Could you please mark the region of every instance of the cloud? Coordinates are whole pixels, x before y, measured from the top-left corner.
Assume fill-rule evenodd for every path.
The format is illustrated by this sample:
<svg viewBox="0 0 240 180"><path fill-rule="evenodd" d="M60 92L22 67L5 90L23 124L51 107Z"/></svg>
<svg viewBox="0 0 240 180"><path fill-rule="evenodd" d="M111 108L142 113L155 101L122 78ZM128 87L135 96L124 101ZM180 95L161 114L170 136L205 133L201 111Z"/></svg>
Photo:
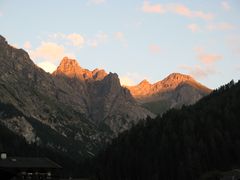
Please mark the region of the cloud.
<svg viewBox="0 0 240 180"><path fill-rule="evenodd" d="M221 4L222 8L226 11L228 11L232 8L231 7L227 1L222 1Z"/></svg>
<svg viewBox="0 0 240 180"><path fill-rule="evenodd" d="M88 3L89 4L99 5L100 4L106 3L106 0L89 0Z"/></svg>
<svg viewBox="0 0 240 180"><path fill-rule="evenodd" d="M214 18L214 15L211 13L206 13L202 11L195 11L190 9L184 5L175 3L163 4L157 3L159 4L152 4L148 1L145 0L142 7L142 11L146 13L154 13L163 14L168 12L176 14L190 18L198 18L206 20L210 20Z"/></svg>
<svg viewBox="0 0 240 180"><path fill-rule="evenodd" d="M23 46L25 49L31 49L31 43L28 41L26 41Z"/></svg>
<svg viewBox="0 0 240 180"><path fill-rule="evenodd" d="M66 45L70 45L76 47L82 47L85 43L85 38L81 35L76 33L66 34L60 33L56 33L49 36L52 39L57 40L55 39L59 40L63 40L67 42L65 42Z"/></svg>
<svg viewBox="0 0 240 180"><path fill-rule="evenodd" d="M193 32L197 32L210 31L224 31L231 30L235 29L235 25L232 24L227 22L223 22L219 23L208 23L207 25L203 26L200 27L198 24L192 23L194 24L190 24L186 27Z"/></svg>
<svg viewBox="0 0 240 180"><path fill-rule="evenodd" d="M37 59L43 61L48 61L53 62L57 61L61 59L65 56L74 57L74 55L70 53L67 53L64 47L64 46L58 44L53 42L41 42L41 45L37 48L35 50L31 50L30 53L31 58L33 59Z"/></svg>
<svg viewBox="0 0 240 180"><path fill-rule="evenodd" d="M236 34L237 35L232 35L226 38L226 42L229 47L233 53L234 54L240 56L240 36Z"/></svg>
<svg viewBox="0 0 240 180"><path fill-rule="evenodd" d="M216 73L216 71L212 66L204 67L197 65L196 65L192 67L187 65L184 65L180 66L181 69L186 70L189 72L187 73L194 77L200 79L206 78L207 77Z"/></svg>
<svg viewBox="0 0 240 180"><path fill-rule="evenodd" d="M121 43L122 43L123 46L128 47L128 43L123 32L116 32L114 35L115 39Z"/></svg>
<svg viewBox="0 0 240 180"><path fill-rule="evenodd" d="M149 47L149 51L154 54L157 54L161 52L161 49L159 45L155 44L151 44Z"/></svg>
<svg viewBox="0 0 240 180"><path fill-rule="evenodd" d="M157 4L153 5L149 3L151 2L145 1L144 0L143 6L142 8L143 12L150 13L164 13L166 12L164 7L160 4Z"/></svg>
<svg viewBox="0 0 240 180"><path fill-rule="evenodd" d="M124 39L124 33L122 32L116 32L115 35L116 39L120 40L120 41Z"/></svg>
<svg viewBox="0 0 240 180"><path fill-rule="evenodd" d="M210 53L206 53L204 49L205 48L199 47L197 48L195 48L195 50L197 53L197 57L199 61L206 65L212 65L216 62L223 59L223 56L222 56L218 54Z"/></svg>
<svg viewBox="0 0 240 180"><path fill-rule="evenodd" d="M3 15L3 12L0 11L0 17L4 16Z"/></svg>
<svg viewBox="0 0 240 180"><path fill-rule="evenodd" d="M85 41L83 37L81 35L74 33L72 34L70 34L66 36L66 40L67 38L71 43L74 47L75 46L82 47Z"/></svg>
<svg viewBox="0 0 240 180"><path fill-rule="evenodd" d="M87 42L89 46L96 48L97 47L101 44L103 44L107 42L108 38L108 34L103 32L100 32L96 35L94 36L96 37L88 39L88 42Z"/></svg>
<svg viewBox="0 0 240 180"><path fill-rule="evenodd" d="M182 69L188 71L188 75L189 74L196 78L205 78L209 76L217 73L216 68L214 63L224 58L221 55L215 54L206 53L203 47L198 47L194 49L197 53L197 57L201 64L193 65L195 66L183 65L179 67Z"/></svg>
<svg viewBox="0 0 240 180"><path fill-rule="evenodd" d="M213 63L222 59L224 58L220 55L214 54L207 54L206 53L198 55L198 58L202 63L207 64L213 64Z"/></svg>
<svg viewBox="0 0 240 180"><path fill-rule="evenodd" d="M41 62L37 64L38 66L47 72L51 73L57 69L57 66L54 64L50 62L46 61L42 62Z"/></svg>
<svg viewBox="0 0 240 180"><path fill-rule="evenodd" d="M235 28L235 26L233 24L225 22L221 22L223 23L218 23L212 24L214 23L207 25L207 27L206 28L211 31L214 30L231 30Z"/></svg>
<svg viewBox="0 0 240 180"><path fill-rule="evenodd" d="M201 31L200 27L196 24L190 24L186 27L189 29L193 32L200 32Z"/></svg>
<svg viewBox="0 0 240 180"><path fill-rule="evenodd" d="M119 77L120 79L120 81L121 85L126 86L132 86L137 84L144 79L149 79L137 73L128 73Z"/></svg>

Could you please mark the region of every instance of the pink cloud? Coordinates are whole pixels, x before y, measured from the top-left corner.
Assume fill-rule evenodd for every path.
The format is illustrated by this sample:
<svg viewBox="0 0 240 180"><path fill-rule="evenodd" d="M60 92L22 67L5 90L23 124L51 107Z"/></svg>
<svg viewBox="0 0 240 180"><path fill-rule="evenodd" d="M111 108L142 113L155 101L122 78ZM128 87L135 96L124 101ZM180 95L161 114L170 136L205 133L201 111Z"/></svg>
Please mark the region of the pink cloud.
<svg viewBox="0 0 240 180"><path fill-rule="evenodd" d="M173 13L187 17L192 18L200 18L206 20L210 20L214 18L214 15L211 13L206 13L202 11L195 11L188 8L187 6L180 4L175 3L163 4L157 3L159 4L152 4L148 1L144 1L142 8L142 11L146 13L157 13L162 14L168 12Z"/></svg>
<svg viewBox="0 0 240 180"><path fill-rule="evenodd" d="M226 11L228 11L232 8L231 7L227 1L225 1L221 2L221 4L222 8Z"/></svg>
<svg viewBox="0 0 240 180"><path fill-rule="evenodd" d="M99 5L100 4L106 3L106 0L89 0L88 3L89 4Z"/></svg>
<svg viewBox="0 0 240 180"><path fill-rule="evenodd" d="M216 73L216 70L212 67L202 67L198 65L192 66L184 65L179 67L182 68L180 69L186 70L188 71L188 75L189 74L196 78L202 79L207 77Z"/></svg>
<svg viewBox="0 0 240 180"><path fill-rule="evenodd" d="M85 39L82 35L75 33L68 34L60 33L54 33L56 34L51 34L49 37L54 40L64 40L66 45L70 45L72 46L79 47L81 48L85 43Z"/></svg>
<svg viewBox="0 0 240 180"><path fill-rule="evenodd" d="M94 36L96 37L90 38L89 38L87 42L89 46L96 48L97 47L101 44L105 44L108 40L108 34L103 32L99 32L99 33Z"/></svg>
<svg viewBox="0 0 240 180"><path fill-rule="evenodd" d="M240 56L240 36L236 34L234 35L232 35L226 38L226 42L227 44L234 54Z"/></svg>
<svg viewBox="0 0 240 180"><path fill-rule="evenodd" d="M225 22L221 22L223 23L219 23L213 24L214 23L207 25L207 29L211 31L214 30L231 30L235 28L235 26L233 24Z"/></svg>
<svg viewBox="0 0 240 180"><path fill-rule="evenodd" d="M213 64L213 63L222 59L224 58L220 55L214 54L207 54L206 53L198 55L198 58L202 63L207 64Z"/></svg>
<svg viewBox="0 0 240 180"><path fill-rule="evenodd" d="M121 40L125 39L124 38L124 33L122 32L116 32L115 35L116 39Z"/></svg>
<svg viewBox="0 0 240 180"><path fill-rule="evenodd" d="M25 49L31 49L31 43L28 41L26 41L23 46Z"/></svg>
<svg viewBox="0 0 240 180"><path fill-rule="evenodd" d="M199 47L198 47L194 49L197 53L197 57L199 61L206 65L212 65L216 62L223 59L223 56L222 56L218 54L210 53L206 53L204 49L205 48Z"/></svg>
<svg viewBox="0 0 240 180"><path fill-rule="evenodd" d="M193 32L197 32L201 31L200 27L196 24L190 24L186 27L189 29Z"/></svg>
<svg viewBox="0 0 240 180"><path fill-rule="evenodd" d="M128 47L128 43L125 37L124 33L119 31L120 32L116 32L114 35L115 39L120 42L123 46Z"/></svg>
<svg viewBox="0 0 240 180"><path fill-rule="evenodd" d="M153 5L149 3L151 2L145 1L144 0L143 6L142 8L143 12L150 13L164 13L165 11L165 10L162 6L161 4L157 4Z"/></svg>
<svg viewBox="0 0 240 180"><path fill-rule="evenodd" d="M161 52L161 49L159 45L155 44L151 44L149 47L150 52L154 54L157 54Z"/></svg>

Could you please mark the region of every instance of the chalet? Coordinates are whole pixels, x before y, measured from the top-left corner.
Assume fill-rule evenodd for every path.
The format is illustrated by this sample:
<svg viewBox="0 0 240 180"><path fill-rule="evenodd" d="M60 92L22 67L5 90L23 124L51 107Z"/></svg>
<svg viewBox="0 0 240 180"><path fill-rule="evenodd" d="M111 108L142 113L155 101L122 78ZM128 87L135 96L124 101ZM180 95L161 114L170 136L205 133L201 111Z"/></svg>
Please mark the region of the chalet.
<svg viewBox="0 0 240 180"><path fill-rule="evenodd" d="M47 158L33 157L9 157L4 153L1 154L0 165L0 175L1 179L8 180L23 180L28 179L37 180L56 179L56 173L55 175L56 170L62 168L59 165Z"/></svg>

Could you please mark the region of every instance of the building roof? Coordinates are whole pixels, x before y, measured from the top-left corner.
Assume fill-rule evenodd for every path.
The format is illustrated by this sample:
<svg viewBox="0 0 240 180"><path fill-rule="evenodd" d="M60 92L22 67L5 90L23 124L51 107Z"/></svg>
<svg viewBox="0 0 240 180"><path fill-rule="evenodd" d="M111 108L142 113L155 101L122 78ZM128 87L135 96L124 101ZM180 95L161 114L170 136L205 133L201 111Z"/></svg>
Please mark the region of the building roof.
<svg viewBox="0 0 240 180"><path fill-rule="evenodd" d="M55 169L57 168L61 168L61 166L47 158L24 157L9 157L6 159L0 159L0 168L51 168Z"/></svg>

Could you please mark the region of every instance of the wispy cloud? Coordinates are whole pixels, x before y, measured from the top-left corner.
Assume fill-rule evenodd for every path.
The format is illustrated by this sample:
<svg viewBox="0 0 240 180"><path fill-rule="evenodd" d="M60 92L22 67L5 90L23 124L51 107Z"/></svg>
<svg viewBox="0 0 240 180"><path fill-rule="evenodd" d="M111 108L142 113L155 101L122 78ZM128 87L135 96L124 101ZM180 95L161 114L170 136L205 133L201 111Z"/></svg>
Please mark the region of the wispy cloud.
<svg viewBox="0 0 240 180"><path fill-rule="evenodd" d="M150 13L165 13L166 11L164 7L160 4L150 4L150 2L146 1L144 1L142 8L143 12Z"/></svg>
<svg viewBox="0 0 240 180"><path fill-rule="evenodd" d="M215 31L228 31L233 30L237 27L234 24L226 22L221 22L219 23L208 23L207 25L203 25L201 26L198 24L194 23L187 25L187 28L193 32L198 32Z"/></svg>
<svg viewBox="0 0 240 180"><path fill-rule="evenodd" d="M198 11L192 10L186 6L181 4L174 3L162 4L158 3L154 4L151 4L149 1L145 0L143 3L142 10L143 12L148 13L156 13L161 14L169 12L190 18L198 18L206 20L210 20L214 18L214 15L211 13L207 13L202 11Z"/></svg>
<svg viewBox="0 0 240 180"><path fill-rule="evenodd" d="M59 40L67 41L65 43L65 44L77 47L81 47L79 48L83 47L84 43L85 45L85 39L82 35L75 33L68 34L60 33L56 33L49 35L50 39Z"/></svg>
<svg viewBox="0 0 240 180"><path fill-rule="evenodd" d="M217 23L213 24L215 23L208 24L206 28L211 31L216 30L230 30L235 29L235 26L233 24L225 22L221 22L223 23Z"/></svg>
<svg viewBox="0 0 240 180"><path fill-rule="evenodd" d="M128 45L128 43L124 34L125 33L118 31L120 32L116 32L114 35L114 38L118 41L125 47L129 46Z"/></svg>
<svg viewBox="0 0 240 180"><path fill-rule="evenodd" d="M153 54L157 54L161 52L161 49L159 45L155 44L151 44L150 46L149 44L149 51Z"/></svg>
<svg viewBox="0 0 240 180"><path fill-rule="evenodd" d="M88 0L88 3L87 4L99 5L100 4L106 3L106 0Z"/></svg>
<svg viewBox="0 0 240 180"><path fill-rule="evenodd" d="M198 24L196 24L192 23L194 24L190 24L186 27L189 29L193 32L200 32L201 30L201 29Z"/></svg>
<svg viewBox="0 0 240 180"><path fill-rule="evenodd" d="M222 1L221 4L222 8L226 11L228 11L232 8L231 7L227 1Z"/></svg>
<svg viewBox="0 0 240 180"><path fill-rule="evenodd" d="M205 53L203 54L198 55L198 58L202 63L207 64L211 64L215 63L215 62L220 60L224 58L220 55L214 54L209 54Z"/></svg>
<svg viewBox="0 0 240 180"><path fill-rule="evenodd" d="M204 49L205 48L197 47L199 48L195 48L195 50L197 53L197 57L199 61L206 65L212 65L216 62L223 59L223 56L218 54L212 53L206 53Z"/></svg>
<svg viewBox="0 0 240 180"><path fill-rule="evenodd" d="M216 73L216 69L215 71L214 67L211 66L205 67L199 65L191 66L186 65L182 65L181 67L180 65L180 69L186 70L188 73L189 74L196 78L201 79L207 78L207 77Z"/></svg>
<svg viewBox="0 0 240 180"><path fill-rule="evenodd" d="M121 40L120 41L125 39L124 34L123 32L117 32L115 33L115 37L117 40Z"/></svg>
<svg viewBox="0 0 240 180"><path fill-rule="evenodd" d="M226 42L229 47L233 53L234 54L240 56L240 36L236 34L234 35L232 35L226 38Z"/></svg>
<svg viewBox="0 0 240 180"><path fill-rule="evenodd" d="M206 53L203 47L198 47L193 50L197 53L197 58L200 63L197 64L192 66L186 65L181 65L180 68L181 69L185 70L189 74L195 77L196 78L202 79L214 74L218 73L216 69L215 62L216 62L223 59L223 56L217 54L211 53Z"/></svg>
<svg viewBox="0 0 240 180"><path fill-rule="evenodd" d="M23 46L25 49L31 49L31 43L28 41L26 41Z"/></svg>
<svg viewBox="0 0 240 180"><path fill-rule="evenodd" d="M48 61L46 61L36 64L41 68L47 72L51 73L57 69L57 66L54 64Z"/></svg>
<svg viewBox="0 0 240 180"><path fill-rule="evenodd" d="M107 42L108 40L108 34L103 32L100 32L96 34L93 38L89 38L87 42L89 46L96 48L97 47L101 44L103 44Z"/></svg>
<svg viewBox="0 0 240 180"><path fill-rule="evenodd" d="M1 10L0 12L0 17L2 17L3 16L3 12Z"/></svg>

